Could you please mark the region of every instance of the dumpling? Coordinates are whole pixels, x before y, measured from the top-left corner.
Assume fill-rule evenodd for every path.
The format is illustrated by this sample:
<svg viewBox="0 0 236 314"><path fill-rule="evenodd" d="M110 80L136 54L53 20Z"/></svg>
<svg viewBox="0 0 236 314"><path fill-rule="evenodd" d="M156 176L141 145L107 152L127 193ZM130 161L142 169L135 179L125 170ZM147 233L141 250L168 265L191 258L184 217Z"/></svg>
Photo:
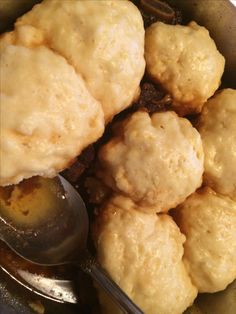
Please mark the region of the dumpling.
<svg viewBox="0 0 236 314"><path fill-rule="evenodd" d="M148 206L148 212L165 212L183 202L185 198L195 191L202 184L203 164L203 150L200 135L187 119L178 117L176 113L170 112L155 113L150 117L148 113L139 111L135 113L122 123L117 129L116 135L106 144L100 148L98 156L99 162L97 176L110 187L119 192L129 197L135 202Z"/></svg>
<svg viewBox="0 0 236 314"><path fill-rule="evenodd" d="M236 200L236 90L230 89L223 89L205 104L201 115L198 128L201 135L205 157L204 166L205 170L204 177L205 183L210 186L216 191L220 193L228 196Z"/></svg>
<svg viewBox="0 0 236 314"><path fill-rule="evenodd" d="M225 289L236 277L236 203L229 198L216 193L207 187L206 189L197 192L191 196L175 210L174 215L182 233L186 235L186 241L184 244L184 261L192 279L194 285L198 288L199 292L216 292Z"/></svg>
<svg viewBox="0 0 236 314"><path fill-rule="evenodd" d="M139 85L143 75L145 67L144 52L144 29L142 17L137 7L129 1L102 0L98 1L86 1L76 0L72 1L50 0L46 0L35 6L32 10L19 19L15 25L17 29L23 26L30 25L41 31L45 40L53 50L66 58L67 60L84 79L91 94L102 103L106 122L110 121L114 115L118 113L130 105L139 96Z"/></svg>
<svg viewBox="0 0 236 314"><path fill-rule="evenodd" d="M94 234L95 244L97 248L98 259L101 264L115 281L146 314L182 314L185 309L192 304L197 294L197 290L193 285L182 261L184 237L170 216L166 215L147 214L143 212L130 199L117 195L108 201L103 207L99 214L95 223ZM99 290L99 299L105 313L109 314L121 313L103 292Z"/></svg>
<svg viewBox="0 0 236 314"><path fill-rule="evenodd" d="M85 147L98 139L104 131L104 116L101 104L93 98L87 89L82 79L65 59L44 46L39 46L34 48L19 46L7 43L9 39L1 41L1 47L0 51L1 59L0 68L2 80L0 90L1 97L0 108L0 134L0 185L16 184L23 179L38 175L46 177L53 177L60 171L69 166Z"/></svg>
<svg viewBox="0 0 236 314"><path fill-rule="evenodd" d="M186 26L180 25L168 25L161 22L156 22L149 27L146 31L145 42L145 57L147 64L147 70L153 79L162 85L172 96L174 108L179 114L183 115L193 113L200 112L203 105L208 98L212 96L219 86L224 69L225 62L224 58L217 49L216 45L209 35L207 29L198 25L197 23L193 22Z"/></svg>

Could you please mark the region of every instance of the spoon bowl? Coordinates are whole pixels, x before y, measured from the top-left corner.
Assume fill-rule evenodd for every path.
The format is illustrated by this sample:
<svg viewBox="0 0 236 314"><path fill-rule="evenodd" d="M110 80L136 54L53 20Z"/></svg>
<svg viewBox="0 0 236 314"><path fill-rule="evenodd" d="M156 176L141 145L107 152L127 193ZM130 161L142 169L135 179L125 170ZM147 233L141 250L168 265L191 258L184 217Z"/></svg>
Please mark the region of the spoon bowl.
<svg viewBox="0 0 236 314"><path fill-rule="evenodd" d="M0 269L20 285L31 292L49 300L60 303L69 303L74 304L81 303L80 295L78 295L78 290L75 286L74 269L70 265L49 267L36 265L37 264L30 263L13 252L8 246L3 243L0 243Z"/></svg>
<svg viewBox="0 0 236 314"><path fill-rule="evenodd" d="M61 175L53 179L49 179L35 178L31 180L32 188L30 192L33 197L38 197L40 202L40 196L44 197L48 199L49 206L53 207L43 213L40 203L38 208L33 208L34 203L29 204L30 198L21 204L18 209L22 214L19 220L9 216L9 212L14 206L14 202L19 203L19 199L29 195L26 190L24 181L20 186L15 186L11 194L16 194L16 189L20 190L18 197L12 200L8 200L8 204L1 204L0 231L0 238L19 255L26 259L37 264L52 266L72 262L75 257L75 253L85 249L87 240L89 222L86 207L81 197L69 183ZM48 189L45 196L45 189ZM41 210L41 215L37 214ZM29 219L29 215L34 218ZM28 212L27 216L24 211Z"/></svg>
<svg viewBox="0 0 236 314"><path fill-rule="evenodd" d="M89 222L86 208L82 199L79 194L70 183L61 176L52 179L36 178L24 181L17 186L13 186L8 188L1 188L0 209L0 239L4 241L7 245L19 255L25 259L37 264L49 266L73 263L86 273L90 275L113 299L122 310L126 313L140 314L143 313L129 298L109 276L101 267L96 260L89 252L86 247L89 227Z"/></svg>

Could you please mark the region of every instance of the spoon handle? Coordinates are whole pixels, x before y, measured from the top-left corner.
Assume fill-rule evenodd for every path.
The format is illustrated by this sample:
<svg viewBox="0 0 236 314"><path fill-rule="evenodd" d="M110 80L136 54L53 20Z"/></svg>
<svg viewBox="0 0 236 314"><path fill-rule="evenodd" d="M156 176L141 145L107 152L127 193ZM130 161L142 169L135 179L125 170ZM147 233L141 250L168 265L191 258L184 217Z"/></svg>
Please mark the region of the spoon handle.
<svg viewBox="0 0 236 314"><path fill-rule="evenodd" d="M93 256L87 251L83 254L83 259L79 262L79 266L82 271L91 276L93 280L97 282L100 286L113 300L120 308L124 313L131 314L144 314L134 303L121 289L109 276L106 271L102 268Z"/></svg>

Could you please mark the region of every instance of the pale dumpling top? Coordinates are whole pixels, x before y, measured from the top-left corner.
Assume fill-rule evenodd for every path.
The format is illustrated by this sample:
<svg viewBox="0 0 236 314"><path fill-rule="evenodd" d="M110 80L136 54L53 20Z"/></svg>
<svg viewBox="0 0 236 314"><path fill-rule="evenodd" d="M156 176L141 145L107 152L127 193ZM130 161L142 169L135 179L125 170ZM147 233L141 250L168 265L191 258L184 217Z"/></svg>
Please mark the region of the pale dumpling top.
<svg viewBox="0 0 236 314"><path fill-rule="evenodd" d="M173 98L173 104L176 111L182 115L191 113L200 112L205 101L212 96L219 86L224 69L225 62L224 58L217 49L217 48L207 29L198 25L197 23L193 22L186 26L180 25L169 25L159 22L153 24L146 30L145 45L145 56L147 64L147 70L154 80L158 82L170 93Z"/></svg>
<svg viewBox="0 0 236 314"><path fill-rule="evenodd" d="M184 201L186 197L195 191L202 184L203 164L203 153L200 135L187 119L178 117L176 113L170 112L155 113L150 117L148 113L144 112L136 112L125 121L118 129L117 133L108 143L101 147L98 158L99 162L97 174L107 185L131 198L132 200L148 207L149 212L164 212ZM155 205L154 209L151 205Z"/></svg>
<svg viewBox="0 0 236 314"><path fill-rule="evenodd" d="M219 92L204 105L199 124L199 131L202 138L205 157L205 172L204 177L206 184L211 186L215 190L236 200L236 90L230 89L224 89Z"/></svg>
<svg viewBox="0 0 236 314"><path fill-rule="evenodd" d="M52 49L66 58L68 62L74 66L77 72L81 74L87 85L88 89L94 97L102 103L106 122L112 119L113 116L129 106L139 93L139 84L144 73L145 66L144 55L144 29L142 17L137 7L129 1L102 0L96 1L78 1L46 0L42 3L37 5L17 21L16 28L25 25L29 25L33 26L41 31L45 40Z"/></svg>

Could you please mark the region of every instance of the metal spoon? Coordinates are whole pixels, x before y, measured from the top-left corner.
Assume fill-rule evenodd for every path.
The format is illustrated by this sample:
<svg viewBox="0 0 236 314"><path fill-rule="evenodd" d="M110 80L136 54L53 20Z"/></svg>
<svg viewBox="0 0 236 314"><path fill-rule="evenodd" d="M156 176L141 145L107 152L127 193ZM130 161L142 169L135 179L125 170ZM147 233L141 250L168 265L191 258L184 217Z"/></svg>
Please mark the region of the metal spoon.
<svg viewBox="0 0 236 314"><path fill-rule="evenodd" d="M78 294L78 290L75 285L74 270L70 265L49 267L45 266L40 266L29 262L22 258L14 252L3 242L0 245L0 268L9 276L20 285L32 292L44 298L60 303L69 303L76 304L81 302Z"/></svg>
<svg viewBox="0 0 236 314"><path fill-rule="evenodd" d="M33 180L24 182L19 186L12 187L12 190L6 190L1 193L0 226L0 239L4 241L9 247L22 257L34 263L48 266L71 263L75 264L82 270L93 278L112 298L125 313L130 313L139 314L143 313L115 283L109 277L86 248L89 224L86 208L83 201L78 193L69 182L59 176L53 179L34 178Z"/></svg>

